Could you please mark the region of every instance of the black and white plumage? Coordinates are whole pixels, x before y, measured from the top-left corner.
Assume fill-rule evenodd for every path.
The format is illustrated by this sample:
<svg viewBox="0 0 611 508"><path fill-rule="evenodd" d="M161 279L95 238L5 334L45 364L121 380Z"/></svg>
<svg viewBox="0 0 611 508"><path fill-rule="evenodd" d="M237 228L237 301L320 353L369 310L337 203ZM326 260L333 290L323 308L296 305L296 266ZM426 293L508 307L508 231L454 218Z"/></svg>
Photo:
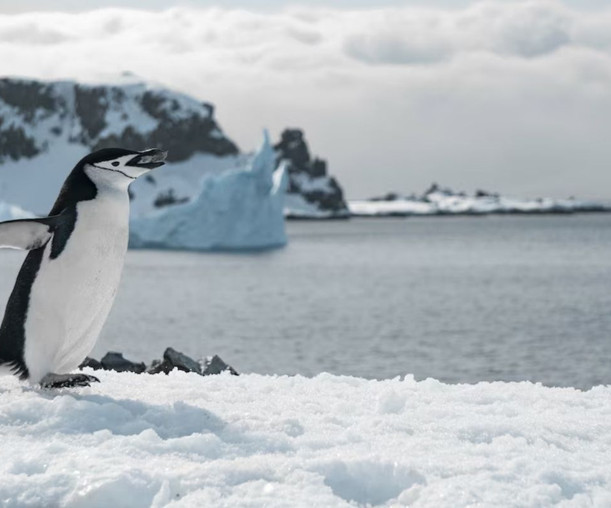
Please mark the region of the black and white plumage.
<svg viewBox="0 0 611 508"><path fill-rule="evenodd" d="M98 379L82 374L71 374L93 348L113 303L118 287L128 243L129 205L128 185L137 177L165 163L166 152L156 149L139 152L116 148L98 150L83 158L68 176L48 217L0 222L0 247L5 247L29 250L7 304L0 330L0 364L21 378L50 387L85 385Z"/></svg>

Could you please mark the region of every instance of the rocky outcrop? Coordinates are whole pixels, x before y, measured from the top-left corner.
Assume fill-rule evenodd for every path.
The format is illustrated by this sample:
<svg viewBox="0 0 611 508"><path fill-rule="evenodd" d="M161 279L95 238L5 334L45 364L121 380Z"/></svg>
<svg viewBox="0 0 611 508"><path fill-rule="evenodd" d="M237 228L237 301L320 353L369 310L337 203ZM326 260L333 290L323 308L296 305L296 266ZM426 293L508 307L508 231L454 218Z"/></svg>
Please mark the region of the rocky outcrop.
<svg viewBox="0 0 611 508"><path fill-rule="evenodd" d="M122 353L116 352L109 352L99 361L104 370L112 370L120 372L130 372L141 373L145 371L147 366L142 362L137 363L126 359L123 357Z"/></svg>
<svg viewBox="0 0 611 508"><path fill-rule="evenodd" d="M289 181L285 203L285 213L288 218L309 218L313 219L330 218L345 218L349 216L348 208L344 198L343 191L336 179L328 175L326 161L318 158L312 158L302 130L298 129L285 129L281 136L281 140L273 147L276 151L279 165L282 161L286 162L289 175Z"/></svg>
<svg viewBox="0 0 611 508"><path fill-rule="evenodd" d="M1 172L0 198L42 215L48 212L65 178L76 162L88 153L100 148L116 146L137 150L156 146L168 151L169 166L175 174L170 186L160 179L158 186L144 182L135 182L130 189L130 196L138 199L138 205L131 208L149 213L159 208L182 204L197 195L204 175L234 168L240 161L239 148L222 131L214 116L214 106L186 95L127 77L118 84L84 84L71 81L41 81L17 78L0 78L0 162Z"/></svg>
<svg viewBox="0 0 611 508"><path fill-rule="evenodd" d="M163 360L153 360L149 366L146 366L144 362L133 362L124 358L122 353L116 352L109 352L99 361L89 357L85 358L79 367L82 371L83 368L91 368L94 370L110 370L118 372L132 372L138 374L144 373L155 374L163 373L168 374L174 370L179 370L185 372L191 372L203 376L220 374L223 372L228 372L232 375L240 375L235 369L227 364L217 355L197 361L182 353L168 346L163 355Z"/></svg>
<svg viewBox="0 0 611 508"><path fill-rule="evenodd" d="M566 199L539 198L535 199L528 199L508 197L500 194L482 190L477 190L471 195L464 192L456 192L433 183L422 195L411 195L407 196L395 193L389 193L384 196L361 201L351 201L349 204L351 212L354 216L369 217L392 216L399 216L466 215L505 214L558 214L596 212L611 212L611 205L593 201L583 201L572 198Z"/></svg>
<svg viewBox="0 0 611 508"><path fill-rule="evenodd" d="M139 150L145 147L159 147L169 151L168 160L172 162L183 161L198 153L207 153L221 156L239 153L237 146L223 134L214 117L214 109L210 104L202 103L184 95L139 83L108 85L89 85L66 81L48 82L4 77L0 82L0 160L30 158L52 149L54 144L63 139L70 143L83 145L90 151L105 147L116 146Z"/></svg>

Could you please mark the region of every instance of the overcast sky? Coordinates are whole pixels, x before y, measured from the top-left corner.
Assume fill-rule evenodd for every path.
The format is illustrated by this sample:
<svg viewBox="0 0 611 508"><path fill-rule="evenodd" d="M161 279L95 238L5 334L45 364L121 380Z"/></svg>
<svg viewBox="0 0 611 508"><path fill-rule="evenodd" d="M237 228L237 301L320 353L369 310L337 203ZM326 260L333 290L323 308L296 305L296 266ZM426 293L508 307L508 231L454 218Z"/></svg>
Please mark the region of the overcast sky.
<svg viewBox="0 0 611 508"><path fill-rule="evenodd" d="M191 7L205 7L241 8L253 10L272 11L283 7L300 5L333 8L370 8L412 6L458 9L474 4L474 0L300 0L222 0L185 0L179 1L157 0L136 0L120 1L82 0L21 0L0 0L0 11L5 12L24 12L37 10L56 11L83 11L111 6L118 7L142 8L163 10L169 5ZM564 5L582 9L597 9L609 6L609 0L564 0ZM516 3L515 0L495 0L499 3Z"/></svg>
<svg viewBox="0 0 611 508"><path fill-rule="evenodd" d="M18 3L0 1L0 67L5 74L54 79L107 80L127 69L143 77L215 103L222 128L246 151L258 145L262 127L268 127L276 138L284 126L304 127L312 152L326 158L350 197L364 197L391 190L406 192L420 191L432 181L467 190L483 188L521 195L611 197L611 10L600 0L518 2L505 0L479 2L443 0L420 2L348 0L301 2L243 0L184 2L166 10L167 2L147 1L151 13L117 7L89 13L87 9L119 4L91 0L43 2L23 0ZM120 6L139 7L142 2L122 2Z"/></svg>

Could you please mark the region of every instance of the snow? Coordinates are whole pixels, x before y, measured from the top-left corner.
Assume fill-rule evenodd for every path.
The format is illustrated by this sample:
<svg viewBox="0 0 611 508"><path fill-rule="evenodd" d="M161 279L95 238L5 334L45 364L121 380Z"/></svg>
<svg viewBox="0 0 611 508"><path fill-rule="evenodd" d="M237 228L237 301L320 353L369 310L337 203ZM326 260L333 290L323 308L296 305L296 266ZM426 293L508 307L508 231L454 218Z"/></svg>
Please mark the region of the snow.
<svg viewBox="0 0 611 508"><path fill-rule="evenodd" d="M134 218L130 225L131 236L130 245L134 247L147 247L204 250L218 250L262 249L282 246L286 244L283 209L287 182L284 166L275 170L275 155L266 132L263 145L247 167L204 177L198 195L184 203L165 207L157 211Z"/></svg>
<svg viewBox="0 0 611 508"><path fill-rule="evenodd" d="M352 214L358 216L372 216L403 215L431 215L437 213L437 209L432 203L414 200L400 199L401 200L377 201L356 200L348 202L349 209Z"/></svg>
<svg viewBox="0 0 611 508"><path fill-rule="evenodd" d="M247 506L340 507L345 506L486 507L611 506L611 388L600 386L584 392L525 383L480 383L473 385L446 385L432 379L417 382L411 376L381 381L321 374L313 378L255 375L205 377L181 372L155 376L95 371L102 382L91 387L52 392L39 390L8 376L0 377L0 433L2 440L0 503L4 507L43 506L93 507L204 506L233 507Z"/></svg>
<svg viewBox="0 0 611 508"><path fill-rule="evenodd" d="M311 203L306 200L302 194L292 193L287 193L285 197L285 208L284 212L286 216L291 218L314 219L347 218L349 214L326 209L321 209L317 203Z"/></svg>
<svg viewBox="0 0 611 508"><path fill-rule="evenodd" d="M312 177L310 175L302 173L297 173L292 176L295 184L299 187L301 191L305 192L318 191L326 193L332 193L333 191L328 176Z"/></svg>

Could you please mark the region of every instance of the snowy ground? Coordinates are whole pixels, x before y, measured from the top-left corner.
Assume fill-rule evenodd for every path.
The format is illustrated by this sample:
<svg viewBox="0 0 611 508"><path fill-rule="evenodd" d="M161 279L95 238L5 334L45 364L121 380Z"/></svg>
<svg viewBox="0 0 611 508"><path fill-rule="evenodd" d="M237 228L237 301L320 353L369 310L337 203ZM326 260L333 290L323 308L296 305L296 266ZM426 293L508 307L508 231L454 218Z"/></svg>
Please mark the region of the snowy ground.
<svg viewBox="0 0 611 508"><path fill-rule="evenodd" d="M155 376L97 372L103 383L89 388L54 393L41 391L7 377L0 378L0 434L2 441L0 468L0 506L35 506L132 507L145 506L342 506L363 505L449 507L472 506L611 506L611 387L597 387L587 392L548 388L528 383L482 383L475 385L445 385L433 380L415 382L412 378L376 381L322 374L314 378L247 375L202 377L181 372Z"/></svg>

